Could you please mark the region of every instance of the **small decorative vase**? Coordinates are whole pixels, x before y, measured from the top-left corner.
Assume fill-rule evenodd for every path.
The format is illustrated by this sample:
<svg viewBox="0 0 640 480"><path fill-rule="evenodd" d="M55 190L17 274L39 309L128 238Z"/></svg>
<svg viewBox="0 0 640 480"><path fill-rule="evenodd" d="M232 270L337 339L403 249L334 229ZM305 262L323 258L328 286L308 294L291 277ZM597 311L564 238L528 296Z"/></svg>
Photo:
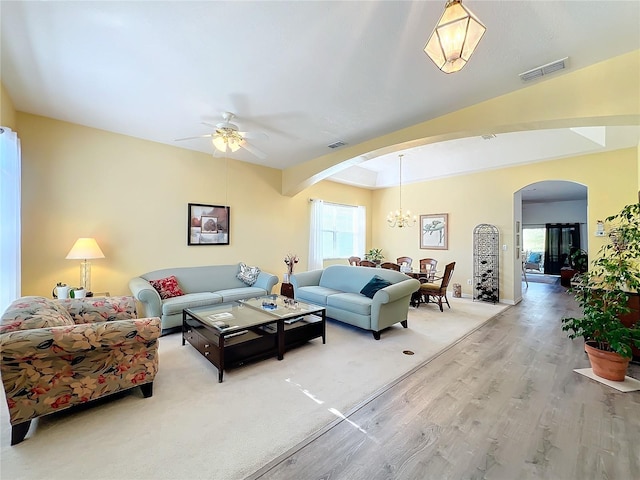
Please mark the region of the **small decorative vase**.
<svg viewBox="0 0 640 480"><path fill-rule="evenodd" d="M86 294L86 290L83 288L79 288L81 289L74 290L74 298L85 298Z"/></svg>

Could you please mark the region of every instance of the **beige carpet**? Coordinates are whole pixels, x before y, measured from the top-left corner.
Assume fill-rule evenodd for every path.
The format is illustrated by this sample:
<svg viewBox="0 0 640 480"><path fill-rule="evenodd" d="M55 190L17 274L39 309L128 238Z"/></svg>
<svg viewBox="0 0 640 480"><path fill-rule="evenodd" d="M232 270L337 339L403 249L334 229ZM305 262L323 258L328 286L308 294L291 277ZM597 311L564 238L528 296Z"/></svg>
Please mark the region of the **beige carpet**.
<svg viewBox="0 0 640 480"><path fill-rule="evenodd" d="M441 313L435 305L423 305L418 309L410 308L409 330L397 325L384 332L380 341L375 341L370 333L335 322L328 322L326 346L317 339L286 354L284 360L268 359L228 371L222 384L217 383L217 370L189 345L181 346L180 334L162 337L160 347L160 366L152 398L145 399L136 391L79 411L59 413L34 421L26 440L17 446L9 447L10 431L5 399L1 398L0 477L4 479L242 479L331 422L376 391L430 358L470 332L507 307L463 299L450 299L452 308ZM414 355L404 355L403 350L412 350Z"/></svg>

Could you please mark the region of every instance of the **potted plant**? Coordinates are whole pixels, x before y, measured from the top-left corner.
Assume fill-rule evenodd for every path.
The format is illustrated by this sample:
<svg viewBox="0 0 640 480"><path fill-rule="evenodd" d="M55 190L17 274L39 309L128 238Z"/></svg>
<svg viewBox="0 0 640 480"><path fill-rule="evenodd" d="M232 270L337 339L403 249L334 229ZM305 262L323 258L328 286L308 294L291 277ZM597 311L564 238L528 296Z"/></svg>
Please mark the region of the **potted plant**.
<svg viewBox="0 0 640 480"><path fill-rule="evenodd" d="M371 248L365 255L365 259L373 262L377 264L381 263L381 261L385 258L383 254L382 253L382 249L376 248Z"/></svg>
<svg viewBox="0 0 640 480"><path fill-rule="evenodd" d="M628 305L630 296L637 295L640 289L640 203L625 206L619 213L607 218L610 242L603 245L588 271L576 276L574 285L569 291L573 293L583 313L583 317L566 317L562 319L562 330L568 332L569 338L583 337L586 341L585 347L595 375L614 381L623 381L632 353L632 346L640 346L640 323L623 323L620 319L631 311Z"/></svg>

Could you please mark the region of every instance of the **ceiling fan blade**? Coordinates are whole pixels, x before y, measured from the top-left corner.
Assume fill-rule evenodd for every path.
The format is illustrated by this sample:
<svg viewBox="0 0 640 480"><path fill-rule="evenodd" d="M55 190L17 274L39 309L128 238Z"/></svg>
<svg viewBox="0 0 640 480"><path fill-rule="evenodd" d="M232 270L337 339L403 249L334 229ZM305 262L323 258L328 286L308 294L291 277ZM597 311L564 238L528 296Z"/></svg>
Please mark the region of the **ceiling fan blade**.
<svg viewBox="0 0 640 480"><path fill-rule="evenodd" d="M189 137L177 139L174 141L181 141L195 139L201 138L212 137L212 134L205 134L207 135L203 135L197 136Z"/></svg>
<svg viewBox="0 0 640 480"><path fill-rule="evenodd" d="M241 141L240 146L255 156L263 160L267 158L267 155L263 152L250 144L249 144L246 140L242 142Z"/></svg>
<svg viewBox="0 0 640 480"><path fill-rule="evenodd" d="M263 132L238 132L243 138L250 139L264 140L268 140L269 138L267 134Z"/></svg>
<svg viewBox="0 0 640 480"><path fill-rule="evenodd" d="M207 122L203 121L201 123L206 126L216 129L217 127L217 125Z"/></svg>

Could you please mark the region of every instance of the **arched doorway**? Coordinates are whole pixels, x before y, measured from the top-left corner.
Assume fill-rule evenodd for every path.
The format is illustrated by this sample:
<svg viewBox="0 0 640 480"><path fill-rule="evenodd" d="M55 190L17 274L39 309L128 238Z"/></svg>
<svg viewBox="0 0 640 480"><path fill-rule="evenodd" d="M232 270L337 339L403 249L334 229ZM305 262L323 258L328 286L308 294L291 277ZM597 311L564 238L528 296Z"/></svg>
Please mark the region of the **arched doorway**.
<svg viewBox="0 0 640 480"><path fill-rule="evenodd" d="M527 185L514 194L514 209L516 226L515 243L521 254L521 261L516 263L516 275L522 276L526 274L528 281L539 281L547 283L554 280L554 276L559 279L562 269L568 267L571 253L577 249L588 250L587 220L587 186L575 182L562 180L547 180ZM521 282L514 282L514 298L521 299L523 291Z"/></svg>

